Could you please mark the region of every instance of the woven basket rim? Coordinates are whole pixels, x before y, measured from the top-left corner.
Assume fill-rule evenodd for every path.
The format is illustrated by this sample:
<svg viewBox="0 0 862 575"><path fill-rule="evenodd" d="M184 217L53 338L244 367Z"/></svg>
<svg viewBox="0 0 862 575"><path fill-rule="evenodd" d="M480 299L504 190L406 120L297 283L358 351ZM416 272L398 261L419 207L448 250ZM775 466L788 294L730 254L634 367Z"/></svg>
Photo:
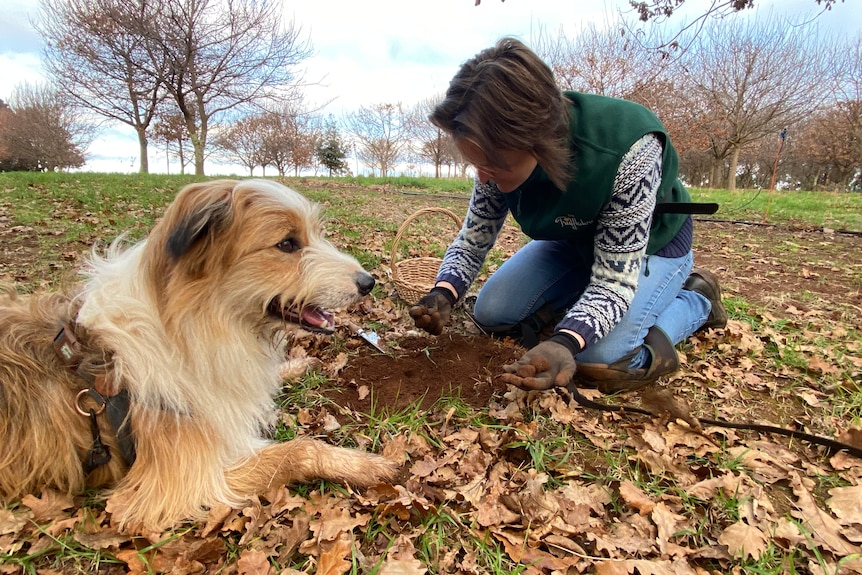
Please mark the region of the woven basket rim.
<svg viewBox="0 0 862 575"><path fill-rule="evenodd" d="M397 261L398 251L398 246L407 228L408 224L421 215L436 213L442 214L450 217L460 230L461 221L456 214L447 208L435 207L430 207L418 210L409 216L400 226L392 245L390 261L390 271L398 293L403 299L419 299L428 289L428 285L433 283L443 258L431 256L420 256ZM428 280L418 284L422 278ZM421 275L418 281L416 275Z"/></svg>

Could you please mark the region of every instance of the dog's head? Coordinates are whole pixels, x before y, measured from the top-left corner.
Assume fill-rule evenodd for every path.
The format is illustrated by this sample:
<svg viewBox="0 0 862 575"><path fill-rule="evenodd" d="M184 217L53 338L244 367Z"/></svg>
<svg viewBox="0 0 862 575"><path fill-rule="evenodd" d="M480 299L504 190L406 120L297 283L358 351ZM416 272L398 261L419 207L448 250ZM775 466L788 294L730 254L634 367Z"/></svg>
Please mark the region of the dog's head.
<svg viewBox="0 0 862 575"><path fill-rule="evenodd" d="M213 322L277 320L298 323L308 329L330 333L334 326L331 310L349 305L370 292L376 282L354 258L339 251L324 238L318 207L296 191L269 180L219 180L188 185L181 190L147 240L145 260L161 312L168 322L186 322L190 313L209 314Z"/></svg>

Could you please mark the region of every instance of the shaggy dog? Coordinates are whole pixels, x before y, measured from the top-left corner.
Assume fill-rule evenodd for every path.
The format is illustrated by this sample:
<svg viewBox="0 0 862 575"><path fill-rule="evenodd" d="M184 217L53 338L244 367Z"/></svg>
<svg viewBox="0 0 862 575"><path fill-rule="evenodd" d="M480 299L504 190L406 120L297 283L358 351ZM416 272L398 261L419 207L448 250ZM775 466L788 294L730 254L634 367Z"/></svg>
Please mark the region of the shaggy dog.
<svg viewBox="0 0 862 575"><path fill-rule="evenodd" d="M104 258L92 255L81 290L71 295L51 294L17 298L12 294L0 297L0 500L8 502L49 487L76 494L86 487L113 486L114 518L121 526L154 530L170 527L187 518L201 518L213 504L239 505L274 486L322 478L362 487L393 478L396 466L384 457L304 438L277 444L266 437L277 417L274 397L281 387L279 368L285 358L278 345L288 322L328 332L334 327L330 310L352 304L371 291L375 280L351 257L338 251L323 236L316 205L292 190L268 180L223 181L192 184L182 189L146 240L123 250L115 241ZM106 463L105 445L112 455Z"/></svg>

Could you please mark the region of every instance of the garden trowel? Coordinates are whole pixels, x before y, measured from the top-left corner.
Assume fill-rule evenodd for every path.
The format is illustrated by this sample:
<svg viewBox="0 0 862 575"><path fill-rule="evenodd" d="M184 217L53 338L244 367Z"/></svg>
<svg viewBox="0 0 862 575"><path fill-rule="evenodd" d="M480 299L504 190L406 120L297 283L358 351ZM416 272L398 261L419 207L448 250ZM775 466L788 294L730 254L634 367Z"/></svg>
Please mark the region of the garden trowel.
<svg viewBox="0 0 862 575"><path fill-rule="evenodd" d="M376 332L364 329L352 322L348 322L347 327L354 335L358 336L368 343L381 353L386 354L388 353L381 345L379 336Z"/></svg>

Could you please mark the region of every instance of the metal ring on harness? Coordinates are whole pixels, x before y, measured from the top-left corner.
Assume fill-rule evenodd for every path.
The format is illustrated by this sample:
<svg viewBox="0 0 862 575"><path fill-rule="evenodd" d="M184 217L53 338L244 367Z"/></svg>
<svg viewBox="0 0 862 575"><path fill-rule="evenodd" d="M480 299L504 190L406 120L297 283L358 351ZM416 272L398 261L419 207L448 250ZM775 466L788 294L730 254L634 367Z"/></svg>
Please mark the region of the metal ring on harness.
<svg viewBox="0 0 862 575"><path fill-rule="evenodd" d="M84 396L89 394L90 390L88 389L83 389L76 394L75 403L75 408L78 413L83 416L88 417L90 416L90 410L85 410L82 406L82 399ZM98 409L94 412L96 416L100 414L105 411L106 406L106 402L104 399Z"/></svg>

